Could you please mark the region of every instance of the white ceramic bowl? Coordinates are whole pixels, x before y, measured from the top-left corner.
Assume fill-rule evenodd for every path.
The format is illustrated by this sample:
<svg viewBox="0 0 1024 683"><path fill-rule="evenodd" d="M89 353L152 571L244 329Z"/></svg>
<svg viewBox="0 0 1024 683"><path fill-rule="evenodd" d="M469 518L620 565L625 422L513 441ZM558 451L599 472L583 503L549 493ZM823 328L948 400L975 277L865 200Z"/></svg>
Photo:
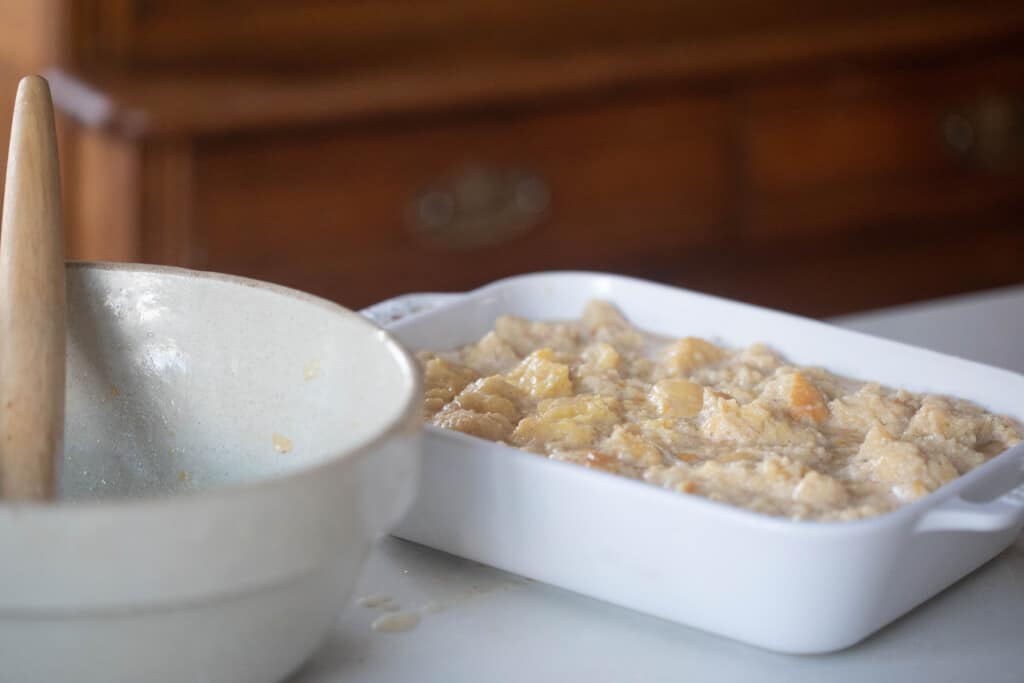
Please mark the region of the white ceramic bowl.
<svg viewBox="0 0 1024 683"><path fill-rule="evenodd" d="M275 682L297 668L325 636L348 598L370 545L404 514L414 494L418 470L420 385L413 361L389 336L355 313L309 295L244 279L158 267L73 264L68 267L68 377L66 447L56 504L0 505L0 679L15 681Z"/></svg>

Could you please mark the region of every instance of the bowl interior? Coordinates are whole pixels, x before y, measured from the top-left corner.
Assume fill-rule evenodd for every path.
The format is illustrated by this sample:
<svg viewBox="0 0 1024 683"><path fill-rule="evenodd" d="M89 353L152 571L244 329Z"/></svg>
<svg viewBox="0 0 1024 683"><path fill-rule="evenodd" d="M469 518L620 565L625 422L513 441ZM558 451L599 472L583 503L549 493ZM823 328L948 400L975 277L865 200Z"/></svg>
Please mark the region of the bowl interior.
<svg viewBox="0 0 1024 683"><path fill-rule="evenodd" d="M306 468L356 449L397 424L413 402L416 383L407 355L361 316L324 301L289 290L235 278L164 268L73 264L68 267L68 381L64 460L61 467L59 498L69 500L154 496L254 481Z"/></svg>

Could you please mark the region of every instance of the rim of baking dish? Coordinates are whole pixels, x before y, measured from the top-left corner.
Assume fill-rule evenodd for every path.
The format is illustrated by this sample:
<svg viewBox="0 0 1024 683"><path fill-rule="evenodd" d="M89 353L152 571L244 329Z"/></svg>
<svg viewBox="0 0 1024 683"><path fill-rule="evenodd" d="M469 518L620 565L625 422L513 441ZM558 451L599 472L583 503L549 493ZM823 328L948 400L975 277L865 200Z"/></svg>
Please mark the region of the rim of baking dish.
<svg viewBox="0 0 1024 683"><path fill-rule="evenodd" d="M747 523L769 527L779 531L815 533L835 533L840 530L852 533L870 533L878 527L902 523L913 524L927 512L960 495L966 489L987 478L991 471L1004 467L1008 461L1017 460L1024 465L1024 442L1019 443L919 499L880 514L853 520L804 520L771 515L699 496L687 495L620 475L587 468L574 463L560 462L507 445L427 424L427 431L442 438L467 439L470 444L479 444L502 449L501 457L519 457L540 462L545 466L566 467L579 472L575 476L607 478L615 482L612 486L639 487L653 495L669 496L683 506L696 505L711 513ZM847 330L815 319L701 292L629 276L594 271L552 270L516 275L496 280L471 290L449 294L450 298L429 309L417 312L387 325L387 329L399 331L409 322L434 315L478 298L490 296L497 290L529 280L556 278L600 279L646 286L672 292L680 292L736 307L783 317L804 324L819 325L841 331L845 335L879 341L932 357L1001 372L1020 378L1024 376L1009 370L853 330ZM1024 483L1024 466L1018 476L1002 491L991 498L975 502L979 507L995 501Z"/></svg>

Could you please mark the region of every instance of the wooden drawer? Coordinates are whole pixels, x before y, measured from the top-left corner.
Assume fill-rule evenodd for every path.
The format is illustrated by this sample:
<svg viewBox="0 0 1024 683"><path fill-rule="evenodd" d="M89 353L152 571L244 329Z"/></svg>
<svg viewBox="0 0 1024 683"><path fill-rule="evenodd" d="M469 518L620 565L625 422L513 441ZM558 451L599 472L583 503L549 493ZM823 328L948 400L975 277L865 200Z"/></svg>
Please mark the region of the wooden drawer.
<svg viewBox="0 0 1024 683"><path fill-rule="evenodd" d="M818 77L768 83L751 89L743 99L744 138L747 143L748 192L746 222L750 234L762 238L836 234L917 223L931 230L958 226L960 218L991 207L1021 206L1024 187L1024 54L963 66L834 72Z"/></svg>
<svg viewBox="0 0 1024 683"><path fill-rule="evenodd" d="M709 245L722 234L727 204L726 118L718 101L710 97L644 100L627 105L589 103L585 108L422 123L413 129L394 124L360 128L326 128L253 139L243 136L201 141L194 151L193 265L277 281L324 295L356 308L390 295L427 288L462 289L517 272L557 268L605 268L641 273L645 266L680 258L692 248Z"/></svg>
<svg viewBox="0 0 1024 683"><path fill-rule="evenodd" d="M1011 0L936 2L922 13L920 0L860 0L856 2L823 3L818 0L788 0L782 4L751 0L722 0L712 3L665 0L556 0L433 0L426 2L388 0L58 0L72 16L71 59L77 66L198 66L202 70L224 66L295 66L418 65L459 64L462 68L478 62L541 61L560 56L656 53L664 47L679 49L664 66L657 57L647 66L657 70L687 70L695 64L714 69L730 63L799 58L865 44L873 48L892 42L930 42L950 33L971 36L982 25L987 32L1000 25L990 17L998 13L1002 24L1021 19ZM610 63L597 60L589 68L606 69Z"/></svg>
<svg viewBox="0 0 1024 683"><path fill-rule="evenodd" d="M698 6L683 6L663 0L606 0L602 3L552 2L545 0L434 0L430 2L406 2L391 0L173 0L78 0L80 22L92 29L80 49L100 61L152 65L307 65L408 62L414 57L432 62L450 62L470 56L560 52L581 46L613 42L640 43L665 40L682 30L697 31L725 23L720 13Z"/></svg>

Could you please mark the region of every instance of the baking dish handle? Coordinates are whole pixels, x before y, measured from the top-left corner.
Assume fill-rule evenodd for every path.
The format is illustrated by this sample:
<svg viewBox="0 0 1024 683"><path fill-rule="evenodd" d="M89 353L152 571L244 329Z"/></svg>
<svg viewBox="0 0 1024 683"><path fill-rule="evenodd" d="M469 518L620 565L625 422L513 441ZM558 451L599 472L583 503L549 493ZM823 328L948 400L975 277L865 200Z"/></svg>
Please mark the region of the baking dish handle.
<svg viewBox="0 0 1024 683"><path fill-rule="evenodd" d="M915 532L944 531L963 531L994 532L1009 529L1024 521L1024 483L995 499L981 503L968 502L959 497L955 497L922 516L915 528Z"/></svg>
<svg viewBox="0 0 1024 683"><path fill-rule="evenodd" d="M394 323L407 318L421 314L464 295L460 293L413 293L396 297L379 302L361 310L360 313L378 325L385 328Z"/></svg>

